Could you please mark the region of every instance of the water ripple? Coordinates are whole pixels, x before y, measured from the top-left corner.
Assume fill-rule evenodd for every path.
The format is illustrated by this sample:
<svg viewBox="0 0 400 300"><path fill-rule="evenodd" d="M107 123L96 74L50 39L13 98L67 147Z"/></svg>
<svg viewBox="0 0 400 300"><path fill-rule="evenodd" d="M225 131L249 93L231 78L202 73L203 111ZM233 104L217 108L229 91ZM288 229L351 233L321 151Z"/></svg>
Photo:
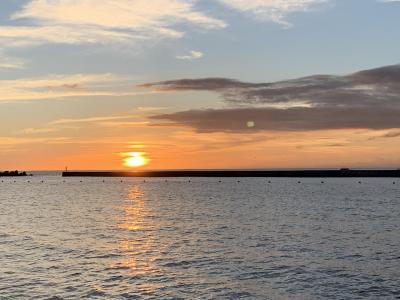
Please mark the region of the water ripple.
<svg viewBox="0 0 400 300"><path fill-rule="evenodd" d="M53 175L45 178L33 177L29 186L19 179L1 182L0 206L0 299L279 299L400 299L400 189L388 179L366 179L361 186L356 179L329 179L322 185L320 179L304 179L300 185L296 179L276 179L268 185L264 179L224 179L222 184L218 179L192 179L190 183L183 179L146 179L108 180L104 182L100 179L62 179Z"/></svg>

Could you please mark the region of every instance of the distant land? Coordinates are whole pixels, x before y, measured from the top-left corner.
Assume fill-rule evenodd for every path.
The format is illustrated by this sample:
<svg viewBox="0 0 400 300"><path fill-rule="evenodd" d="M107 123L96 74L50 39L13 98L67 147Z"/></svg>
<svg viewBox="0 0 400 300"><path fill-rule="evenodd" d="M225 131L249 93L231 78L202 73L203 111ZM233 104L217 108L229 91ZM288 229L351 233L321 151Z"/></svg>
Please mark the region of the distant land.
<svg viewBox="0 0 400 300"><path fill-rule="evenodd" d="M358 177L385 177L389 178L396 177L400 177L400 169L394 170L363 170L342 169L338 170L190 170L146 171L133 171L129 172L121 171L88 171L66 172L61 173L63 177L305 177L323 178Z"/></svg>
<svg viewBox="0 0 400 300"><path fill-rule="evenodd" d="M5 172L0 172L0 177L8 177L23 176L27 176L26 172L12 171L3 171Z"/></svg>

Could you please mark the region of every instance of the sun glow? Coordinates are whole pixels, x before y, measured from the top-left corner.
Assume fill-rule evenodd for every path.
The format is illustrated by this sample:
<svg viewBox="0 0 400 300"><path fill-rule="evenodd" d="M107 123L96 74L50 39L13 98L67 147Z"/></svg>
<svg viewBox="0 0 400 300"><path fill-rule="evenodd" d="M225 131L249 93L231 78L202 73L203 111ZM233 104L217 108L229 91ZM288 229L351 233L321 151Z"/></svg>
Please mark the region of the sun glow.
<svg viewBox="0 0 400 300"><path fill-rule="evenodd" d="M128 153L123 153L123 156L125 156L123 165L127 167L136 168L141 167L147 165L150 161L151 160L147 157L145 152L130 152Z"/></svg>

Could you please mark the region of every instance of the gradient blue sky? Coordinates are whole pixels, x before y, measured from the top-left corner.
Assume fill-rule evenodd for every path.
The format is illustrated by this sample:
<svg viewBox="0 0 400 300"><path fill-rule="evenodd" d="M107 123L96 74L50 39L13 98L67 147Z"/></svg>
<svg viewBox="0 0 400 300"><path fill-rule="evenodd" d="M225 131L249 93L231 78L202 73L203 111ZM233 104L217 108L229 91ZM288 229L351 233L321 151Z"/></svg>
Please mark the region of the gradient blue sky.
<svg viewBox="0 0 400 300"><path fill-rule="evenodd" d="M161 91L138 88L140 84L176 79L218 77L235 79L246 82L272 82L319 74L342 75L399 63L400 43L400 1L354 0L259 0L255 1L227 0L180 1L176 0L139 1L129 0L82 1L62 0L2 0L0 6L0 161L0 168L58 169L67 164L76 169L121 167L121 154L133 148L145 152L152 161L148 168L249 167L391 166L400 163L395 147L399 145L398 139L384 140L378 137L392 133L398 128L332 128L294 133L290 131L276 133L272 129L253 132L206 132L180 124L175 127L156 123L147 116L197 109L219 109L231 106L216 90ZM377 151L387 144L393 145L384 153ZM118 8L122 4L127 7L138 6L129 11ZM110 38L115 33L125 37Z"/></svg>

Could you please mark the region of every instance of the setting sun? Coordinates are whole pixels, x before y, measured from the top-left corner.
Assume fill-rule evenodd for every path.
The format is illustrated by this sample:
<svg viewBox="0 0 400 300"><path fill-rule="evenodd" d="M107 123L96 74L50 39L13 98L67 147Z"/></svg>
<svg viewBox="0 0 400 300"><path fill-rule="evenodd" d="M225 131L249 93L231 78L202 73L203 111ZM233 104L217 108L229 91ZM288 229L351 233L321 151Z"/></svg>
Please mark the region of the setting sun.
<svg viewBox="0 0 400 300"><path fill-rule="evenodd" d="M124 160L124 166L135 168L147 165L149 163L150 159L146 157L146 153L144 152L128 152L130 153L125 153L122 155L127 156Z"/></svg>

